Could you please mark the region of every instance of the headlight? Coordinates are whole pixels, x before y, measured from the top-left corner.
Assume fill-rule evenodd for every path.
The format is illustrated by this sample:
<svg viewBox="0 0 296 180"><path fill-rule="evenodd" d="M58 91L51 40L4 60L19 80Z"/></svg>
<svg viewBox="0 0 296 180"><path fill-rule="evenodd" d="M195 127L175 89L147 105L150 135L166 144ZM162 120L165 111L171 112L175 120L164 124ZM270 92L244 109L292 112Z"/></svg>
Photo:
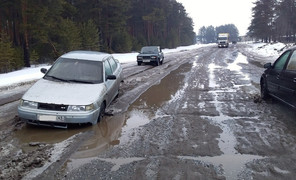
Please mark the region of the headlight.
<svg viewBox="0 0 296 180"><path fill-rule="evenodd" d="M158 57L154 56L151 56L152 59L156 59Z"/></svg>
<svg viewBox="0 0 296 180"><path fill-rule="evenodd" d="M137 60L138 58L139 60L144 58L140 56L137 56Z"/></svg>
<svg viewBox="0 0 296 180"><path fill-rule="evenodd" d="M67 111L74 111L78 112L81 111L90 111L94 109L94 108L93 104L89 104L91 105L85 105L87 106L81 105L69 105Z"/></svg>
<svg viewBox="0 0 296 180"><path fill-rule="evenodd" d="M21 106L24 107L28 108L37 109L38 107L38 103L36 102L29 101L25 100L21 100L20 103Z"/></svg>

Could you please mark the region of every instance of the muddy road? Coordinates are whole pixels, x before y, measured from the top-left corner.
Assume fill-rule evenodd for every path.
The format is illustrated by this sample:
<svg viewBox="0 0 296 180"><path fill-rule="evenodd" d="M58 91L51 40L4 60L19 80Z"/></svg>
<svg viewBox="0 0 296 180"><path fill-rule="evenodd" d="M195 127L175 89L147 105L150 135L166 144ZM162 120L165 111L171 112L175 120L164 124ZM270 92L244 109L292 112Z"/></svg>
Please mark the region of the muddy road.
<svg viewBox="0 0 296 180"><path fill-rule="evenodd" d="M262 57L251 54L245 50L244 45L236 45L229 48L219 48L212 46L176 53L166 54L164 65L156 67L150 66L137 66L136 63L123 65L125 79L121 86L120 95L107 111L108 115L96 126L73 126L66 130L28 126L20 122L15 113L17 103L14 101L1 106L1 118L12 118L1 125L0 179L128 179L294 179L296 172L296 112L275 100L261 101L259 97L259 80L263 69L261 63L269 60Z"/></svg>

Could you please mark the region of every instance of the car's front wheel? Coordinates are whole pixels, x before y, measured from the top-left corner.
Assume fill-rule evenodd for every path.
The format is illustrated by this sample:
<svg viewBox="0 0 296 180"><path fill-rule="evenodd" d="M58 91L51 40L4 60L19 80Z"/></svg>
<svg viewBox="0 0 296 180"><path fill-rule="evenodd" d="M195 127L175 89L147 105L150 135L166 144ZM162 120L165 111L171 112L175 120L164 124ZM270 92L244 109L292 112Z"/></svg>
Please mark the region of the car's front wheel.
<svg viewBox="0 0 296 180"><path fill-rule="evenodd" d="M266 83L264 79L262 79L260 83L261 93L261 98L265 100L268 99L269 96Z"/></svg>
<svg viewBox="0 0 296 180"><path fill-rule="evenodd" d="M98 123L101 121L105 113L105 110L106 106L104 102L101 104L99 116L97 122Z"/></svg>
<svg viewBox="0 0 296 180"><path fill-rule="evenodd" d="M164 57L160 63L160 65L162 65L164 60Z"/></svg>
<svg viewBox="0 0 296 180"><path fill-rule="evenodd" d="M156 66L159 66L160 64L160 59L158 57L155 63Z"/></svg>

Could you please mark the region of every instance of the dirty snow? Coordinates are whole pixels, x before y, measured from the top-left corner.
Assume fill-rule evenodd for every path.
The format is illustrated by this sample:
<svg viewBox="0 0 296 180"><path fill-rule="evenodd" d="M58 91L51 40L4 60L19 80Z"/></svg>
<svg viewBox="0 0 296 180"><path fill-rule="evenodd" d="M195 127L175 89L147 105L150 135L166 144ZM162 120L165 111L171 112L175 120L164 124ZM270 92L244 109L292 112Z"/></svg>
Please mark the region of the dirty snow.
<svg viewBox="0 0 296 180"><path fill-rule="evenodd" d="M41 68L50 68L50 65L43 64L41 65L36 66L29 68L24 68L24 69L8 73L0 74L0 88L27 82L35 80L37 80L43 77L43 75L40 71ZM271 44L261 43L253 43L251 44L249 43L250 46L249 51L259 54L269 56L278 56L278 55L283 52L279 50L281 50L289 47L292 45L286 45L282 43L275 43ZM120 61L120 63L131 63L136 61L137 52L133 52L131 53L120 53L112 54L114 57ZM207 46L209 45L205 45L195 44L197 45L179 47L175 49L163 49L164 54L172 53L177 52L181 52L199 48L202 47ZM214 44L209 44L212 45Z"/></svg>

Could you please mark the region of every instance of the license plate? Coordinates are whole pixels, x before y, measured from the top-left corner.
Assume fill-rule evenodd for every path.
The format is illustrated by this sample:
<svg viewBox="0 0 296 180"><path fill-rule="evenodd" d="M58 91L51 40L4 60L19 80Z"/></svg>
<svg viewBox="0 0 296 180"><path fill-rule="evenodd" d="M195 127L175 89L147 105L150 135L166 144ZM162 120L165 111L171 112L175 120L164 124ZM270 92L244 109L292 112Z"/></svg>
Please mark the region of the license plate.
<svg viewBox="0 0 296 180"><path fill-rule="evenodd" d="M57 116L49 115L38 115L37 118L38 120L43 121L57 121L58 117L57 119Z"/></svg>
<svg viewBox="0 0 296 180"><path fill-rule="evenodd" d="M143 60L143 62L150 62L150 60Z"/></svg>

